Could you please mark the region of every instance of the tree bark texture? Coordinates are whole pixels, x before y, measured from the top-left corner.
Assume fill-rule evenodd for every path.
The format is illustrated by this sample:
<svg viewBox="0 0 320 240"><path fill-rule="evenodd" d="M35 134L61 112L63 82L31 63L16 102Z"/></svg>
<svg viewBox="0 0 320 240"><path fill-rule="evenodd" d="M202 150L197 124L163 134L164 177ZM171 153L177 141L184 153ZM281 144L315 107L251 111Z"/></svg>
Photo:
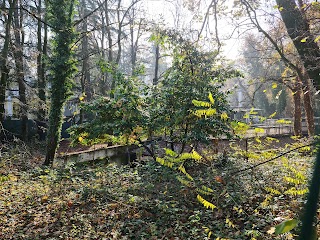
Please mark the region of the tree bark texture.
<svg viewBox="0 0 320 240"><path fill-rule="evenodd" d="M314 113L313 107L312 104L311 87L311 83L309 82L308 75L304 72L302 75L304 79L302 80L303 84L303 100L305 112L306 119L308 132L308 136L314 136L315 132Z"/></svg>
<svg viewBox="0 0 320 240"><path fill-rule="evenodd" d="M301 98L302 92L301 87L299 83L296 84L299 86L295 86L297 87L293 90L295 91L293 95L294 103L294 135L297 136L302 136L302 121L301 102Z"/></svg>
<svg viewBox="0 0 320 240"><path fill-rule="evenodd" d="M160 44L156 43L155 48L155 70L153 82L153 85L157 85L158 84L158 80L159 64L160 52L159 45Z"/></svg>
<svg viewBox="0 0 320 240"><path fill-rule="evenodd" d="M279 7L281 16L284 23L287 29L287 31L295 46L297 50L307 72L309 76L317 90L320 90L320 75L319 77L320 69L320 49L315 41L315 36L312 35L310 31L310 27L308 22L294 0L276 0L276 2Z"/></svg>
<svg viewBox="0 0 320 240"><path fill-rule="evenodd" d="M39 18L37 25L37 49L38 53L37 58L37 84L39 101L37 117L39 121L45 121L46 115L46 96L45 91L46 87L45 70L45 64L44 57L46 56L47 34L47 28L45 24L44 27L44 36L42 40L42 23ZM42 10L42 0L39 0L38 3L37 12L39 17L41 18ZM46 17L45 18L45 22L47 21Z"/></svg>
<svg viewBox="0 0 320 240"><path fill-rule="evenodd" d="M15 38L13 44L14 44L13 53L15 61L16 69L16 78L18 82L19 96L19 102L20 106L19 110L20 114L19 114L22 121L21 127L21 131L22 139L26 142L28 134L27 123L28 119L27 115L28 111L28 106L26 96L26 86L24 77L25 77L23 50L24 46L24 34L22 25L23 19L23 13L21 9L21 2L20 0L16 3L14 13L14 19L13 24L14 36Z"/></svg>
<svg viewBox="0 0 320 240"><path fill-rule="evenodd" d="M2 123L5 117L5 110L6 90L9 76L8 59L9 48L10 38L10 31L12 22L14 5L15 7L16 3L16 0L9 0L10 10L9 8L8 13L5 24L5 33L3 47L1 52L0 61L0 72L1 76L0 81L0 120Z"/></svg>

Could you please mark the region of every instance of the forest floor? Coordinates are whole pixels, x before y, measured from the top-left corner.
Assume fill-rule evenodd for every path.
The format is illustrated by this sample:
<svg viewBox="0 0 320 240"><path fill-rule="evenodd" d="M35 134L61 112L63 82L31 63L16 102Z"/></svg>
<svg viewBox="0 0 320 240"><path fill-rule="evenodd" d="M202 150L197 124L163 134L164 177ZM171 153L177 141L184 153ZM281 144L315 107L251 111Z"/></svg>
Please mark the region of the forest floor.
<svg viewBox="0 0 320 240"><path fill-rule="evenodd" d="M275 235L275 226L287 219L298 219L305 201L307 184L314 157L309 146L301 147L304 141L297 141L290 138L275 139L251 139L248 144L248 151L245 151L245 143L235 142L230 145L221 141L216 154L216 145L201 148L201 154L206 155L206 160L200 162L188 161L185 165L186 170L194 179L194 184L189 185L181 179L185 176L177 170L165 167L147 158L143 158L135 167L108 165L102 163L84 164L80 165L68 164L60 169L49 169L41 167L43 156L40 143L36 149L18 141L13 144L0 144L0 239L164 239L287 239L296 239L299 226L287 234ZM196 199L199 194L217 207L208 210ZM248 170L242 170L275 157L285 152L289 152L274 160ZM214 190L208 195L203 195L200 188Z"/></svg>

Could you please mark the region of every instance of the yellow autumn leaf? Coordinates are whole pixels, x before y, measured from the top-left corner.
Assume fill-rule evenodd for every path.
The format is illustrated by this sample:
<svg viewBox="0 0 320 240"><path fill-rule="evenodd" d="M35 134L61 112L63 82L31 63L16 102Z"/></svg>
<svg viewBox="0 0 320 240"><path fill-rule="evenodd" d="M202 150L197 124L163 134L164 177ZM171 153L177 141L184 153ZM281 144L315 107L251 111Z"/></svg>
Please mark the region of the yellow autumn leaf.
<svg viewBox="0 0 320 240"><path fill-rule="evenodd" d="M277 83L273 83L272 86L273 89L277 88Z"/></svg>
<svg viewBox="0 0 320 240"><path fill-rule="evenodd" d="M82 96L78 98L80 99L78 100L83 101L85 97L83 96Z"/></svg>
<svg viewBox="0 0 320 240"><path fill-rule="evenodd" d="M223 121L225 121L229 118L227 114L228 113L223 112L220 116Z"/></svg>
<svg viewBox="0 0 320 240"><path fill-rule="evenodd" d="M317 43L319 40L320 42L320 34L319 36L315 38L314 42Z"/></svg>
<svg viewBox="0 0 320 240"><path fill-rule="evenodd" d="M308 37L304 38L300 41L303 43L307 41Z"/></svg>
<svg viewBox="0 0 320 240"><path fill-rule="evenodd" d="M215 102L211 93L210 92L208 97L212 105L213 103L214 105L214 101Z"/></svg>
<svg viewBox="0 0 320 240"><path fill-rule="evenodd" d="M213 210L213 209L217 207L213 204L209 202L203 198L198 193L197 198L197 200L201 203L207 208L209 209L209 208Z"/></svg>
<svg viewBox="0 0 320 240"><path fill-rule="evenodd" d="M80 136L78 139L79 142L82 142L84 139Z"/></svg>
<svg viewBox="0 0 320 240"><path fill-rule="evenodd" d="M264 129L262 128L255 128L254 131L256 133L264 133Z"/></svg>
<svg viewBox="0 0 320 240"><path fill-rule="evenodd" d="M265 89L262 91L265 93L268 91Z"/></svg>

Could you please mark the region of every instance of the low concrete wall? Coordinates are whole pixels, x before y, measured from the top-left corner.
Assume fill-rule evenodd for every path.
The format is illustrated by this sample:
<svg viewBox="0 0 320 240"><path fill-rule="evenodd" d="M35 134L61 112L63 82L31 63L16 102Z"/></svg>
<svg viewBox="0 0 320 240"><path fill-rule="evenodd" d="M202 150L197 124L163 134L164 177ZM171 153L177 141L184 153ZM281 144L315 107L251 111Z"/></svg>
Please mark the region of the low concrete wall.
<svg viewBox="0 0 320 240"><path fill-rule="evenodd" d="M127 164L131 161L135 160L136 153L135 153L139 146L132 145L128 146L117 145L115 146L104 147L97 149L92 149L84 151L69 153L57 156L55 159L54 164L55 165L65 164L67 162L81 163L86 162L97 160L105 160L109 162L116 163L118 166Z"/></svg>

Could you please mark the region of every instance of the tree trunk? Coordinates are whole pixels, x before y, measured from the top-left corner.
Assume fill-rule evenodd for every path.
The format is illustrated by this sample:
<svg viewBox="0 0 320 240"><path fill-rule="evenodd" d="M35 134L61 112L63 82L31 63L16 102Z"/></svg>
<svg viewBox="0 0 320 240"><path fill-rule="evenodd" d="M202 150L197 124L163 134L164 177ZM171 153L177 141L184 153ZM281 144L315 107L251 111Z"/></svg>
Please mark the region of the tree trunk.
<svg viewBox="0 0 320 240"><path fill-rule="evenodd" d="M28 116L27 118L28 107L26 97L26 89L24 75L23 51L24 43L24 35L22 26L23 18L23 14L21 10L21 1L19 1L19 5L17 1L16 3L14 13L14 21L13 23L15 40L14 41L14 49L13 53L15 61L16 69L16 77L18 82L19 92L20 111L20 115L22 122L21 127L21 131L22 139L26 142L28 134L27 124Z"/></svg>
<svg viewBox="0 0 320 240"><path fill-rule="evenodd" d="M139 40L141 36L142 20L143 19L140 19L138 27L136 34L136 38L134 40L134 18L136 17L135 10L134 8L132 11L132 15L130 21L130 26L131 44L131 61L132 75L135 75L136 73L137 58L138 46Z"/></svg>
<svg viewBox="0 0 320 240"><path fill-rule="evenodd" d="M49 2L49 10L53 17L51 18L54 34L54 42L53 53L51 59L51 104L49 118L49 126L47 142L46 158L44 164L48 166L52 165L57 148L60 140L63 117L64 105L67 99L71 94L72 79L75 71L75 62L73 58L73 54L72 47L75 41L75 35L73 25L73 16L75 0L54 0Z"/></svg>
<svg viewBox="0 0 320 240"><path fill-rule="evenodd" d="M320 90L320 78L319 73L320 69L320 65L318 64L320 60L320 51L319 47L315 41L315 36L311 35L309 23L299 8L296 4L295 0L276 0L278 7L282 9L280 12L288 33L294 44L297 50L305 68L310 78L314 83L317 90Z"/></svg>
<svg viewBox="0 0 320 240"><path fill-rule="evenodd" d="M38 53L37 60L37 78L38 82L37 82L39 102L38 108L37 117L39 121L44 121L46 116L46 99L45 90L46 86L45 73L45 66L44 57L46 53L46 49L45 51L43 50L47 48L46 47L47 42L46 38L47 30L46 24L44 30L45 30L45 34L42 45L42 23L39 18L37 25L37 49ZM41 18L42 10L42 0L39 0L38 3L37 12L39 17ZM47 20L45 16L45 21Z"/></svg>
<svg viewBox="0 0 320 240"><path fill-rule="evenodd" d="M158 78L159 60L160 56L159 45L160 44L156 43L155 48L155 70L153 82L153 85L157 85L158 83Z"/></svg>
<svg viewBox="0 0 320 240"><path fill-rule="evenodd" d="M136 67L136 57L137 49L136 51L137 44L135 44L134 37L134 25L133 18L131 18L130 21L130 34L131 40L130 38L131 42L131 75L134 75ZM138 40L138 35L137 38Z"/></svg>
<svg viewBox="0 0 320 240"><path fill-rule="evenodd" d="M87 19L84 19L82 29L82 31L84 34L82 41L82 53L83 61L82 68L81 87L82 93L85 93L86 97L85 96L85 101L90 101L91 97L92 97L91 84L91 79L89 62L88 39L87 33L88 29L87 23ZM86 16L88 13L85 0L82 0L81 5L81 11L82 17ZM83 123L84 117L84 113L82 109L80 109L80 123Z"/></svg>
<svg viewBox="0 0 320 240"><path fill-rule="evenodd" d="M5 25L5 33L3 47L0 58L0 71L1 75L0 84L0 120L2 123L5 117L5 110L6 90L9 76L8 59L9 48L10 38L10 30L12 22L13 12L14 7L16 4L16 0L9 0L9 4L10 6L6 20Z"/></svg>
<svg viewBox="0 0 320 240"><path fill-rule="evenodd" d="M294 135L297 136L302 136L302 121L301 102L301 98L302 92L301 87L299 81L297 84L298 86L294 89L295 91L293 95L294 103Z"/></svg>
<svg viewBox="0 0 320 240"><path fill-rule="evenodd" d="M307 73L303 70L302 71L302 75L301 73L303 80L302 78L303 92L303 99L305 112L307 125L308 132L308 136L314 136L315 132L314 113L312 102L310 81L309 81Z"/></svg>
<svg viewBox="0 0 320 240"><path fill-rule="evenodd" d="M118 27L117 32L118 30L117 39L117 43L118 49L116 59L116 64L118 65L120 61L122 52L121 38L122 32L122 22L120 18L120 14L121 8L120 10L121 4L121 0L118 0L117 11L117 15Z"/></svg>
<svg viewBox="0 0 320 240"><path fill-rule="evenodd" d="M108 1L105 1L105 8L106 26L106 33L108 41L108 54L107 59L109 64L112 64L113 62L113 43L111 29L111 21L110 21ZM107 72L105 72L104 75L105 81L105 85L109 86L108 87L104 87L104 89L103 93L106 93L108 91L112 90L112 88L111 86L113 81L112 80L112 76ZM112 98L113 94L112 91L110 95Z"/></svg>
<svg viewBox="0 0 320 240"><path fill-rule="evenodd" d="M122 26L122 22L120 16L120 14L121 0L118 0L117 11L116 10L117 14L118 27L117 32L118 30L117 39L117 43L118 49L116 58L115 63L117 66L120 62L122 50L121 42ZM113 77L112 76L111 82L110 97L113 98L114 98L114 93L116 86L116 79ZM111 63L113 62L108 61Z"/></svg>

